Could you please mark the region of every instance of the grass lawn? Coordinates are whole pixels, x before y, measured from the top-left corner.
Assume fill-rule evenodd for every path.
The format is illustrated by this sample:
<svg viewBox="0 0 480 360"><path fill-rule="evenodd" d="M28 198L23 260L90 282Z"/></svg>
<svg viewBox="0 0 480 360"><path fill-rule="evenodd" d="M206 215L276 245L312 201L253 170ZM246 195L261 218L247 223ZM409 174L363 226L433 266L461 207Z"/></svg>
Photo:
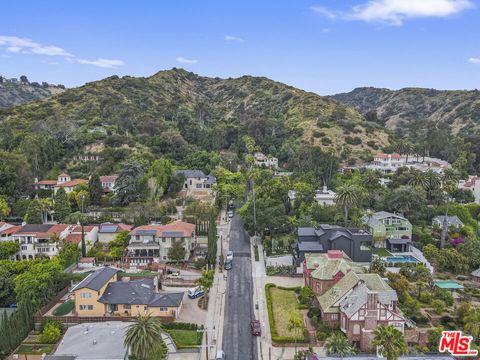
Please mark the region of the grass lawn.
<svg viewBox="0 0 480 360"><path fill-rule="evenodd" d="M41 345L35 344L21 344L19 348L16 353L21 354L40 354L40 355L44 353L48 354L52 352L53 350L54 345L50 344Z"/></svg>
<svg viewBox="0 0 480 360"><path fill-rule="evenodd" d="M68 314L69 313L74 309L75 305L74 301L72 300L68 300L62 304L53 311L53 315L56 316L63 316Z"/></svg>
<svg viewBox="0 0 480 360"><path fill-rule="evenodd" d="M174 341L177 348L194 348L198 346L199 333L195 330L169 329L165 331L168 332Z"/></svg>
<svg viewBox="0 0 480 360"><path fill-rule="evenodd" d="M303 335L298 332L288 330L289 320L291 315L297 316L303 319L303 315L301 311L297 309L298 303L294 290L287 290L279 289L275 287L271 287L269 290L270 292L275 326L278 336L295 337L299 339L303 339Z"/></svg>
<svg viewBox="0 0 480 360"><path fill-rule="evenodd" d="M387 250L383 248L373 248L373 253L379 256L380 257L385 257L392 256L392 254Z"/></svg>

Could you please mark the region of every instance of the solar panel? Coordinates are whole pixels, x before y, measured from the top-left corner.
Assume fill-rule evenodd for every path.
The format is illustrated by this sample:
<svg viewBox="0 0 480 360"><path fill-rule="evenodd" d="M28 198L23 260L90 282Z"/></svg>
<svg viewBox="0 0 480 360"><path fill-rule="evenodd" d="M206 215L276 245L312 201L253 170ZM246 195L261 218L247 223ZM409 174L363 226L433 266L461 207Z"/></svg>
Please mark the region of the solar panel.
<svg viewBox="0 0 480 360"><path fill-rule="evenodd" d="M183 237L183 232L162 232L162 236L165 237Z"/></svg>
<svg viewBox="0 0 480 360"><path fill-rule="evenodd" d="M156 230L145 229L141 229L136 231L136 235L152 236L156 235Z"/></svg>
<svg viewBox="0 0 480 360"><path fill-rule="evenodd" d="M117 225L102 225L101 230L99 230L103 233L115 233L117 231L118 227Z"/></svg>

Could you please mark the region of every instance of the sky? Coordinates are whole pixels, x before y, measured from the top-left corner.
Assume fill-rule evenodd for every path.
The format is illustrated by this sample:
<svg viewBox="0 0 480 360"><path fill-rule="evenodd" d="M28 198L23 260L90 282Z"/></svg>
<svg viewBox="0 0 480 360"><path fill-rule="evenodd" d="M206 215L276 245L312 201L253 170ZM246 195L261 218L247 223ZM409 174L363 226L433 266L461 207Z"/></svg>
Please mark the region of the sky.
<svg viewBox="0 0 480 360"><path fill-rule="evenodd" d="M73 87L114 75L149 76L159 71L178 67L205 76L228 78L245 75L264 76L303 89L325 95L349 91L362 85L398 89L404 87L424 87L442 89L472 89L480 87L480 0L289 0L265 1L255 0L220 1L74 0L22 0L10 1L2 0L1 4L0 39L0 75L7 77L27 76L30 81L46 82Z"/></svg>

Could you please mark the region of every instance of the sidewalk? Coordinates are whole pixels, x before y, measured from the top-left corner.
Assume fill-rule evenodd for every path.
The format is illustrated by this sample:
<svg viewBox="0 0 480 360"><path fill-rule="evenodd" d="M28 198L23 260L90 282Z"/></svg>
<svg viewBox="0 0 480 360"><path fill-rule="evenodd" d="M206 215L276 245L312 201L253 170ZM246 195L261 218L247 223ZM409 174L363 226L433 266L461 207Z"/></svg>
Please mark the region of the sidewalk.
<svg viewBox="0 0 480 360"><path fill-rule="evenodd" d="M215 358L216 351L222 349L223 324L225 307L225 296L227 285L226 274L225 270L221 270L217 264L213 284L209 294L209 301L205 325L205 332L203 340L203 346L201 350L199 358L203 360L210 360ZM229 240L230 222L228 222L226 213L223 209L220 213L221 222L217 227L218 238L217 251L217 261L223 252L224 257L228 250ZM209 348L209 359L207 359L205 348L207 345ZM208 344L205 342L208 337Z"/></svg>

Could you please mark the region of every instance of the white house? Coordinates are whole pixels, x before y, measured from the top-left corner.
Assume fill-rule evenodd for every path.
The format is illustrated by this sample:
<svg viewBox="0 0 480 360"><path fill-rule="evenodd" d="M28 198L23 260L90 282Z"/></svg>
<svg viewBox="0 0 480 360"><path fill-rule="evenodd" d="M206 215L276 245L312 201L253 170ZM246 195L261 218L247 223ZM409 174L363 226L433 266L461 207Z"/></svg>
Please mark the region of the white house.
<svg viewBox="0 0 480 360"><path fill-rule="evenodd" d="M115 190L115 185L118 178L118 175L108 175L104 176L99 176L100 180L103 190L105 193L114 192Z"/></svg>
<svg viewBox="0 0 480 360"><path fill-rule="evenodd" d="M267 167L278 168L278 158L274 157L271 157L267 156L260 152L258 152L254 154L254 162L256 166L263 167Z"/></svg>
<svg viewBox="0 0 480 360"><path fill-rule="evenodd" d="M471 176L466 180L460 180L458 184L459 189L472 191L475 199L475 203L480 204L480 177L476 176Z"/></svg>
<svg viewBox="0 0 480 360"><path fill-rule="evenodd" d="M432 225L436 225L441 228L442 228L445 221L447 222L447 227L453 226L454 227L458 229L464 226L463 222L456 215L454 216L437 216L432 219Z"/></svg>
<svg viewBox="0 0 480 360"><path fill-rule="evenodd" d="M188 194L192 196L204 194L211 195L213 194L213 188L216 183L216 178L212 174L206 175L203 171L199 170L177 170L176 173L183 175L185 179L183 189L187 191Z"/></svg>
<svg viewBox="0 0 480 360"><path fill-rule="evenodd" d="M56 193L59 188L64 188L65 192L68 193L72 192L76 186L84 184L88 184L88 180L82 179L71 179L70 175L64 172L57 176L57 180L43 180L39 181L36 177L33 185L35 190L40 190L38 189L47 190L52 190Z"/></svg>
<svg viewBox="0 0 480 360"><path fill-rule="evenodd" d="M330 190L327 189L327 186L323 186L323 190L316 190L315 195L315 201L320 205L333 205L335 204L335 200L336 194L334 191Z"/></svg>

